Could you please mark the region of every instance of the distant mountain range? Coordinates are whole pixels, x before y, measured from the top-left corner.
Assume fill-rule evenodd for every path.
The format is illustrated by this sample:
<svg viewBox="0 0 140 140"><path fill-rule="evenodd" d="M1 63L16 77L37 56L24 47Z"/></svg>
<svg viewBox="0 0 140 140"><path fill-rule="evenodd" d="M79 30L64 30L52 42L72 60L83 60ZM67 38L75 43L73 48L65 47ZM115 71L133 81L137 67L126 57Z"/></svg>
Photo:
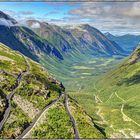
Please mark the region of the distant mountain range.
<svg viewBox="0 0 140 140"><path fill-rule="evenodd" d="M131 51L135 50L136 47L140 41L140 35L133 35L129 34L118 36L113 35L108 32L104 34L106 35L105 36L109 39L116 42L120 47L129 52L133 52Z"/></svg>
<svg viewBox="0 0 140 140"><path fill-rule="evenodd" d="M17 21L1 11L0 14L0 28L1 32L0 37L0 42L6 45L11 48L20 52L30 58L40 63L50 71L55 74L64 72L65 74L68 73L70 65L71 65L75 62L79 62L91 57L110 57L114 55L123 57L127 53L115 42L110 40L103 34L95 28L87 24L79 25L72 28L61 27L56 25L49 24L45 22L41 22L36 20L28 20L24 22L24 25L17 22ZM61 71L62 67L66 70Z"/></svg>
<svg viewBox="0 0 140 140"><path fill-rule="evenodd" d="M114 36L109 33L103 34L97 29L87 24L80 25L72 27L62 27L35 20L27 20L24 25L22 25L8 15L0 11L0 82L0 132L0 138L45 138L49 139L54 138L75 139L84 138L105 138L124 137L140 137L138 127L140 126L139 111L139 101L140 97L139 93L140 89L140 45L135 50L136 45L139 43L140 36L128 35L118 36ZM71 71L73 64L82 64L80 65L76 65L78 73L83 70L85 74L91 74L85 71L89 69L93 71L96 69L98 70L109 66L106 64L98 62L97 57L105 61L109 58L105 59L104 58L109 57L110 61L114 61L117 55L121 58L127 55L135 49L133 53L128 57L118 66L104 75L97 78L93 77L96 82L92 81L85 83L88 85L85 89L89 86L93 87L95 89L90 89L93 96L88 96L88 89L83 92L87 94L82 93L83 88L78 82L84 82L90 79L81 79L86 77L75 78L71 77L67 80L66 76L71 74L74 75L76 71ZM72 96L83 96L84 98L85 108L90 106L92 102L94 106L93 110L93 114L99 116L99 121L88 115L84 109L79 104L81 100L76 101L67 95L65 88L62 83L55 79L51 74L59 75L66 80L72 81L78 88L75 94L71 93ZM84 66L83 60L87 60L88 65L96 66L93 68ZM89 60L94 57L96 57L97 62ZM68 86L72 87L68 82ZM107 133L111 131L111 135Z"/></svg>
<svg viewBox="0 0 140 140"><path fill-rule="evenodd" d="M91 54L99 54L97 55L103 54L107 56L108 55L113 55L120 54L125 51L121 48L115 43L106 38L100 31L91 26L87 24L78 26L74 29L70 29L62 28L59 26L49 24L45 22L42 22L34 20L30 20L26 21L26 25L32 29L34 31L32 31L28 28L21 25L14 19L2 12L0 12L0 24L2 32L0 39L4 37L5 35L10 34L8 38L7 38L1 39L1 42L6 43L6 42L10 42L8 45L12 47L14 46L15 48L16 46L19 51L22 47L19 46L22 44L23 45L25 49L28 49L28 53L30 53L36 55L38 54L36 52L40 53L42 52L51 53L55 55L61 59L63 59L62 55L73 52L77 52L79 51L84 54L85 50L89 53L87 50L89 50ZM19 43L18 48L16 44L15 46L13 41L13 45L10 45L11 42L10 39L16 38L21 44L20 45Z"/></svg>
<svg viewBox="0 0 140 140"><path fill-rule="evenodd" d="M78 55L76 54L95 55L99 56L101 55L108 56L115 55L119 55L123 53L124 53L124 51L118 44L113 41L111 41L104 36L100 31L91 26L87 24L80 25L73 28L63 28L59 26L53 25L48 24L48 23L36 21L37 20L30 20L26 22L27 26L29 27L35 32L42 38L45 39L52 44L57 47L57 48L64 56L69 55L74 55L72 54Z"/></svg>
<svg viewBox="0 0 140 140"><path fill-rule="evenodd" d="M15 50L17 50L24 54L25 55L37 61L39 61L39 58L40 56L45 54L46 55L54 56L59 59L62 60L63 60L63 57L59 51L51 44L45 40L42 39L36 34L31 30L29 28L21 26L13 19L7 15L2 12L0 12L0 28L1 32L0 37L0 42L1 42Z"/></svg>

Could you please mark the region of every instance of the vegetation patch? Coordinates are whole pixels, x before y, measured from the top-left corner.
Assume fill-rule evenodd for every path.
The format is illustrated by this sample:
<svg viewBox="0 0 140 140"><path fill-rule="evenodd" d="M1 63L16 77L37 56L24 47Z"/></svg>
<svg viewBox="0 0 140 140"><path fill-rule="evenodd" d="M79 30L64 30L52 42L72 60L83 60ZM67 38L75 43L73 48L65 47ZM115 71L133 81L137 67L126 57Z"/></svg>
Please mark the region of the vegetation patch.
<svg viewBox="0 0 140 140"><path fill-rule="evenodd" d="M74 134L72 126L72 124L68 115L66 111L65 110L64 103L63 105L62 101L60 101L56 103L55 106L50 108L46 114L45 120L39 125L35 128L34 129L32 133L32 138L42 138L55 139L53 138L65 139L74 138Z"/></svg>
<svg viewBox="0 0 140 140"><path fill-rule="evenodd" d="M96 128L95 127L92 121L92 120L85 112L79 105L78 107L78 104L71 99L69 102L70 110L75 119L77 127L78 127L79 135L80 133L80 138L104 138L104 135Z"/></svg>
<svg viewBox="0 0 140 140"><path fill-rule="evenodd" d="M31 122L32 120L26 115L28 114L25 114L12 100L12 105L11 103L12 109L9 117L4 125L3 129L0 133L0 138L15 138L23 132L23 130L27 128Z"/></svg>
<svg viewBox="0 0 140 140"><path fill-rule="evenodd" d="M0 88L0 121L1 121L3 117L2 117L5 111L7 103L6 100L6 98L2 90Z"/></svg>

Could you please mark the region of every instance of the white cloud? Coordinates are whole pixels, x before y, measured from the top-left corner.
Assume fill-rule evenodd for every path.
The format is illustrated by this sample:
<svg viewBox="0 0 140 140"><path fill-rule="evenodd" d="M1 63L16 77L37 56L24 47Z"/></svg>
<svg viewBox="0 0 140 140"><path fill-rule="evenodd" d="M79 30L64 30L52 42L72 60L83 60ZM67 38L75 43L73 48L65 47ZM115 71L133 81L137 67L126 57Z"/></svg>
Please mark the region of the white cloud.
<svg viewBox="0 0 140 140"><path fill-rule="evenodd" d="M38 22L34 22L31 26L31 28L40 28L40 24Z"/></svg>
<svg viewBox="0 0 140 140"><path fill-rule="evenodd" d="M5 18L0 18L0 25L9 26L7 27L13 26L13 23L9 20L3 19Z"/></svg>
<svg viewBox="0 0 140 140"><path fill-rule="evenodd" d="M64 2L60 3L54 2L55 3L48 2L51 6L55 5L60 10L65 5L70 5L68 6L76 5L68 11L69 12L65 14L65 17L57 18L54 16L56 12L59 12L55 9L51 12L46 14L46 13L45 12L46 16L38 18L38 20L44 21L60 25L66 25L71 24L73 25L78 24L87 23L97 28L102 31L105 31L122 33L126 32L127 33L136 33L136 32L140 34L140 2L74 2L76 3L68 2ZM31 18L35 17L37 20L37 16L36 18L31 11L19 11L21 12L9 11L7 10L6 12L13 17L16 17L16 19L21 20L28 20L26 19ZM48 15L50 15L53 14L52 19L47 19L47 14ZM39 24L36 24L32 26L36 27L34 28L39 28Z"/></svg>
<svg viewBox="0 0 140 140"><path fill-rule="evenodd" d="M70 10L69 13L71 16L72 17L77 17L77 19L78 23L81 19L86 19L87 22L97 28L103 31L103 30L107 30L111 32L112 32L115 30L119 33L124 33L124 31L128 33L129 32L136 32L136 31L140 33L140 2L84 2L82 3L81 3L80 7Z"/></svg>

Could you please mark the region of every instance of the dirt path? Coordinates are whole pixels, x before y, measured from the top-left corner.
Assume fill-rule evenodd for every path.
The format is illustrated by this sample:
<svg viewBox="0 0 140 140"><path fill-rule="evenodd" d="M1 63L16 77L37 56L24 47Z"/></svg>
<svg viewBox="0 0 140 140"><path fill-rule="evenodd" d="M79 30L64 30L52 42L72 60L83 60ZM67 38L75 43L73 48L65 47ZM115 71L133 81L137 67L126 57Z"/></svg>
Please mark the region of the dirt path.
<svg viewBox="0 0 140 140"><path fill-rule="evenodd" d="M97 103L102 103L102 102L98 96L99 95L94 94L96 104Z"/></svg>
<svg viewBox="0 0 140 140"><path fill-rule="evenodd" d="M111 99L114 94L113 92L106 101L107 102Z"/></svg>
<svg viewBox="0 0 140 140"><path fill-rule="evenodd" d="M124 107L124 103L123 105L122 103L121 112L123 116L123 120L125 121L129 121L134 123L138 126L140 127L140 124L135 121L129 117L123 112Z"/></svg>
<svg viewBox="0 0 140 140"><path fill-rule="evenodd" d="M98 107L98 110L96 114L101 118L102 122L102 124L107 124L107 122L104 118L101 112L102 108L100 107Z"/></svg>
<svg viewBox="0 0 140 140"><path fill-rule="evenodd" d="M97 100L101 102L102 103L104 102L98 97L100 96L95 94L95 96L94 94L95 98L96 102ZM101 91L102 90L98 90L96 87L95 82L94 84L94 88L99 94Z"/></svg>
<svg viewBox="0 0 140 140"><path fill-rule="evenodd" d="M117 97L118 98L125 103L126 101L117 94L117 92L115 92L115 94Z"/></svg>
<svg viewBox="0 0 140 140"><path fill-rule="evenodd" d="M121 109L121 111L123 118L124 121L127 121L135 123L136 125L140 127L140 124L135 121L131 118L129 117L123 112L124 108L124 104L122 104ZM123 99L115 92L115 94L119 99L125 103L127 102Z"/></svg>

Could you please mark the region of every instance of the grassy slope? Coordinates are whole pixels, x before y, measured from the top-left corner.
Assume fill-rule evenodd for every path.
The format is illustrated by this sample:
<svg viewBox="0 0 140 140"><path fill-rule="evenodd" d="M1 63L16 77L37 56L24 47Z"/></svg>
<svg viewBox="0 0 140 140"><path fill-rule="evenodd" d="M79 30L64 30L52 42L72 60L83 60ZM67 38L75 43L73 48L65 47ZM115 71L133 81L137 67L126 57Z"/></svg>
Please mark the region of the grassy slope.
<svg viewBox="0 0 140 140"><path fill-rule="evenodd" d="M21 108L19 108L13 101L12 103L12 109L9 117L7 121L4 126L3 130L0 134L0 138L15 138L19 135L20 135L23 130L27 127L28 127L31 121L33 121L27 116L28 115L24 113Z"/></svg>
<svg viewBox="0 0 140 140"><path fill-rule="evenodd" d="M1 52L0 50L1 54L0 57L4 57L0 61L0 66L1 70L4 70L9 73L3 78L6 79L13 80L15 81L17 77L18 74L26 69L27 69L27 62L25 61L28 61L30 67L30 71L23 77L19 88L17 90L15 94L16 95L21 96L23 100L24 103L26 100L33 104L34 108L41 110L42 109L52 100L56 99L60 93L65 89L60 88L60 83L53 78L46 70L37 63L34 62L27 58L26 59L18 53L1 44L0 46ZM33 137L38 137L43 138L41 137L56 138L74 138L73 129L71 128L71 124L68 116L63 105L63 101L60 101L55 107L50 109L47 114L47 118L48 119L43 122L44 129L47 129L47 136L45 135L44 134L42 130L40 132L40 126L39 128L39 132L37 135L33 132ZM21 134L23 130L27 127L32 120L23 110L21 106L21 109L12 99L12 109L9 117L7 121L4 126L3 130L0 134L1 139L2 138L13 138L17 137L17 135ZM99 135L97 135L97 137L101 137L103 136L94 126L90 126L91 133L97 131ZM1 88L1 90L4 94L8 94L12 92L10 90L6 91L7 88L5 89ZM4 81L2 77L1 79L6 86L6 87L9 85ZM84 116L83 111L79 110L80 115ZM88 138L89 133L86 133L83 137ZM55 129L54 133L47 128L51 128ZM78 123L79 126L81 122L84 124L85 119ZM5 76L2 72L0 76ZM12 122L8 121L12 119ZM88 120L89 123L93 123L91 122ZM90 134L93 136L95 135ZM51 122L51 124L48 123ZM13 125L13 127L10 126ZM79 129L81 129L80 126ZM49 95L48 93L49 90ZM4 112L4 107L3 110Z"/></svg>
<svg viewBox="0 0 140 140"><path fill-rule="evenodd" d="M23 101L27 99L27 100L31 102L35 108L43 109L50 101L56 99L62 91L63 90L60 86L60 82L56 81L48 72L37 63L33 62L33 61L26 58L29 64L30 68L28 74L23 77L20 85L15 94L17 94L23 97ZM4 95L9 94L13 91L12 85L16 83L17 76L26 69L28 64L27 63L22 55L15 51L13 51L7 47L2 44L0 44L0 58L1 56L0 63L0 70L2 71L0 74L0 81L1 79L0 88L0 95L1 107L2 105L0 112L1 116L4 113L6 101L4 97ZM12 110L8 119L4 126L4 128L0 135L1 135L1 138L13 138L20 134L25 128L25 123L26 125L27 123L26 128L32 120L28 118L28 115L20 108L13 102L15 101L11 101L12 103ZM12 118L12 125L9 121L10 118Z"/></svg>
<svg viewBox="0 0 140 140"><path fill-rule="evenodd" d="M25 61L23 57L15 52L16 51L11 51L10 49L5 46L1 44L0 45L0 72L1 70L0 75L0 98L1 106L0 113L0 117L2 117L2 113L3 114L6 107L6 103L5 94L9 94L12 90L16 83L16 78L18 74L26 69ZM22 64L22 68L21 66ZM3 71L4 69L4 73Z"/></svg>
<svg viewBox="0 0 140 140"><path fill-rule="evenodd" d="M52 100L56 99L61 93L61 89L60 84L59 82L55 84L54 84L51 82L52 78L47 71L38 64L33 63L35 62L29 61L29 63L31 67L31 72L23 78L23 80L21 86L17 91L17 95L18 94L29 101L34 104L35 107L42 109Z"/></svg>
<svg viewBox="0 0 140 140"><path fill-rule="evenodd" d="M131 57L126 59L124 63L123 63L117 68L108 73L103 77L96 83L97 93L100 98L100 99L104 102L100 104L102 108L102 111L103 115L108 122L108 124L113 125L117 133L118 133L119 129L123 131L122 133L123 137L135 137L140 135L140 121L139 117L140 113L139 109L140 107L139 103L140 95L139 93L140 89L139 73L140 71L140 62L130 63L130 61L134 59L138 56L139 56L140 51L138 48L131 56ZM108 129L107 127L108 133L112 133L109 127ZM116 121L111 121L114 120Z"/></svg>
<svg viewBox="0 0 140 140"><path fill-rule="evenodd" d="M72 113L73 117L74 116L78 129L80 137L81 138L104 138L104 135L97 129L92 121L92 120L81 107L81 106L78 105L74 100L70 99L69 102L70 109Z"/></svg>
<svg viewBox="0 0 140 140"><path fill-rule="evenodd" d="M55 104L55 105L48 109L48 110L45 114L45 116L44 120L39 122L38 126L33 129L32 134L32 138L50 138L48 139L57 138L62 138L60 139L67 138L74 138L74 134L72 124L70 120L69 116L68 116L63 103L64 101L62 100L64 100L61 96L61 100Z"/></svg>

